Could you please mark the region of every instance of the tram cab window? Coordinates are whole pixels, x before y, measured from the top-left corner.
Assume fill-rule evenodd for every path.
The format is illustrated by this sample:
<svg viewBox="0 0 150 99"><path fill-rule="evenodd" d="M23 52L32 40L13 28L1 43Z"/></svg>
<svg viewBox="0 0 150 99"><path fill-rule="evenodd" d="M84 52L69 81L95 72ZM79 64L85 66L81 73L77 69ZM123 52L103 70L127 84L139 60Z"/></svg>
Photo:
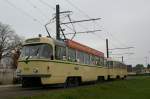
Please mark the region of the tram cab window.
<svg viewBox="0 0 150 99"><path fill-rule="evenodd" d="M53 49L51 45L45 44L33 44L31 45L27 45L23 46L21 56L20 54L20 58L23 58L28 57L34 59L44 58L53 59Z"/></svg>

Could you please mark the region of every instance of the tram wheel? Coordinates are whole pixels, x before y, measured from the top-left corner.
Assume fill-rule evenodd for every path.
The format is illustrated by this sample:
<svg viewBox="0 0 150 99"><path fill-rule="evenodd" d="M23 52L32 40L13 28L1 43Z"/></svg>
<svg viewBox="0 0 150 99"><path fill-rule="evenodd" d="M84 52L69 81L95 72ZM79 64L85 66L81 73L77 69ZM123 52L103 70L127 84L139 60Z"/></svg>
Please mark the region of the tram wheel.
<svg viewBox="0 0 150 99"><path fill-rule="evenodd" d="M75 87L79 86L79 79L76 77L70 77L68 78L67 79L65 83L64 82L64 87L67 88L71 87Z"/></svg>

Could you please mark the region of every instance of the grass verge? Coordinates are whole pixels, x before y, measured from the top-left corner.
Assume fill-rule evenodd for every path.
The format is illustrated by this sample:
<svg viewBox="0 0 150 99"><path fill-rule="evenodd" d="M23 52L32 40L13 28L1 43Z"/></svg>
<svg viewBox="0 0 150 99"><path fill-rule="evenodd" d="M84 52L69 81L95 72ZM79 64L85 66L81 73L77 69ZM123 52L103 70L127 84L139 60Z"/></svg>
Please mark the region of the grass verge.
<svg viewBox="0 0 150 99"><path fill-rule="evenodd" d="M150 99L150 77L148 76L139 76L137 77L132 78L134 79L122 80L109 82L103 83L99 83L95 85L86 86L74 88L61 90L54 91L50 91L43 94L37 96L23 97L18 97L18 99Z"/></svg>

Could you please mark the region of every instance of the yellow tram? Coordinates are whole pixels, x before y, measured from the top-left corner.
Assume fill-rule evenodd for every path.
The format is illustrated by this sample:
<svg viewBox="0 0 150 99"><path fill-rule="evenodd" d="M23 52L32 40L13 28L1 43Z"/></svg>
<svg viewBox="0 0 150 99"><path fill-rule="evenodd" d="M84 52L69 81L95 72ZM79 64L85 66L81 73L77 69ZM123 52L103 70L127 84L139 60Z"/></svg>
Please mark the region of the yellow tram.
<svg viewBox="0 0 150 99"><path fill-rule="evenodd" d="M22 79L22 86L27 86L33 84L40 84L44 85L51 84L56 84L65 83L66 86L77 85L82 82L90 81L94 81L102 79L106 80L112 78L124 78L127 76L127 72L126 65L120 62L111 60L112 59L107 59L104 57L104 53L96 50L72 40L66 40L62 41L47 37L39 37L35 38L27 39L24 44L21 53L17 70L17 75L21 77Z"/></svg>

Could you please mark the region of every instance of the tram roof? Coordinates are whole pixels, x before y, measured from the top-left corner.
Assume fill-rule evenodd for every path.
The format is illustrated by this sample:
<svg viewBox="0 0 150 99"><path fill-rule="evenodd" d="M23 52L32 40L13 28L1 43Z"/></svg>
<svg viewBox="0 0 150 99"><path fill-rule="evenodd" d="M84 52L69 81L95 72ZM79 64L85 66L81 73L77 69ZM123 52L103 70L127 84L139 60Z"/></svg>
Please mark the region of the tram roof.
<svg viewBox="0 0 150 99"><path fill-rule="evenodd" d="M66 46L66 43L63 41L57 40L52 38L46 37L38 37L36 38L30 38L25 41L24 45L28 44L41 43L50 43L51 42L55 44L56 45L62 46Z"/></svg>
<svg viewBox="0 0 150 99"><path fill-rule="evenodd" d="M82 44L72 40L67 39L66 41L65 41L68 47L73 48L84 52L88 52L87 53L95 55L95 56L104 57L104 53L100 51L94 49Z"/></svg>
<svg viewBox="0 0 150 99"><path fill-rule="evenodd" d="M52 42L56 44L54 45L65 46L63 47L67 46L71 48L79 50L93 55L101 57L104 57L104 53L95 49L89 47L78 42L71 40L68 39L64 41L63 40L61 41L62 40L57 40L52 38L46 37L36 37L38 38L34 38L28 39L26 40L24 45L28 44L41 43L48 43Z"/></svg>

